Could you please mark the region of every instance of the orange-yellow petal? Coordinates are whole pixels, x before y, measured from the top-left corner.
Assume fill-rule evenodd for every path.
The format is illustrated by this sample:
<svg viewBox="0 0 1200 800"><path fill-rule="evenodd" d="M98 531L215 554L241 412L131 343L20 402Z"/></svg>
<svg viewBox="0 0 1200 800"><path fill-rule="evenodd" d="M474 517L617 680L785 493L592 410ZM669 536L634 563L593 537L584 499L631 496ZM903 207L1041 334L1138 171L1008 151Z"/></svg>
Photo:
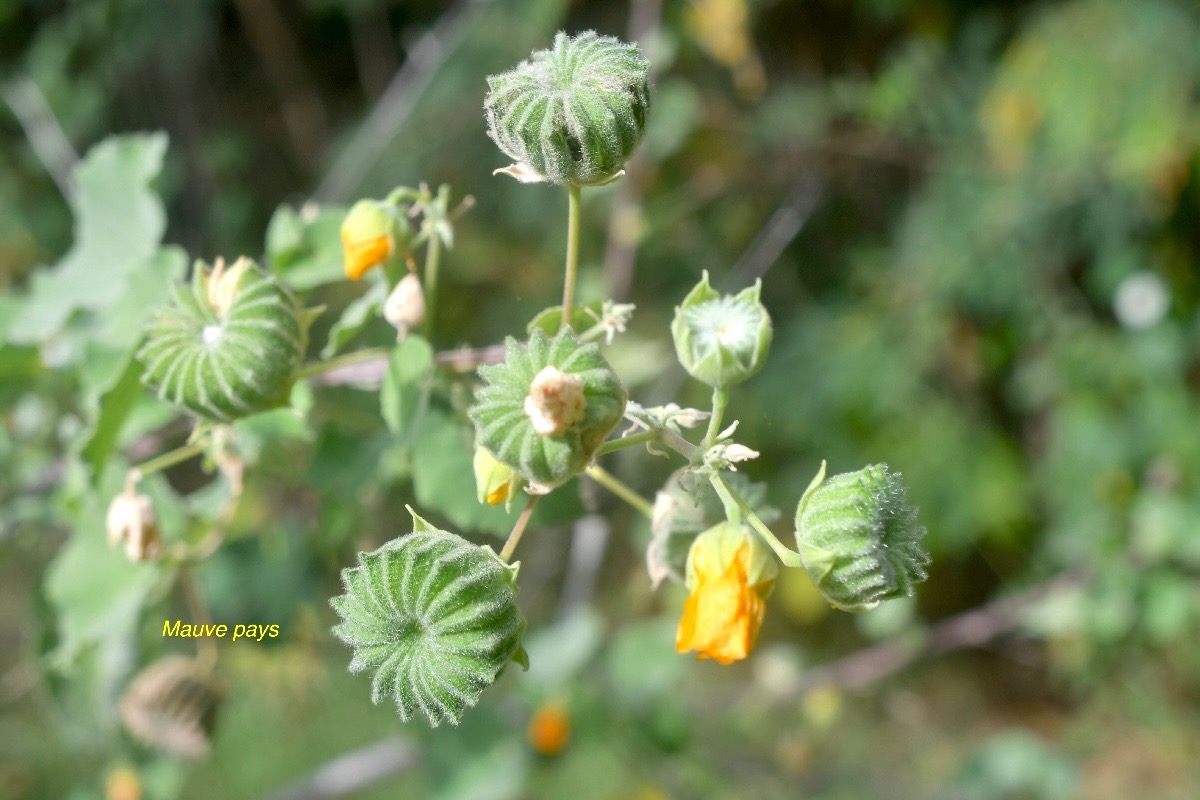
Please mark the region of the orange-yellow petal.
<svg viewBox="0 0 1200 800"><path fill-rule="evenodd" d="M682 652L696 651L699 658L710 658L724 665L746 658L753 649L765 612L765 604L759 590L748 585L746 570L748 548L742 547L723 574L713 575L703 570L697 570L695 587L687 600L677 633L676 650Z"/></svg>
<svg viewBox="0 0 1200 800"><path fill-rule="evenodd" d="M536 751L545 756L554 756L561 752L569 742L571 731L569 713L562 704L550 702L543 705L537 709L530 721L527 733L530 742Z"/></svg>
<svg viewBox="0 0 1200 800"><path fill-rule="evenodd" d="M352 280L358 280L370 269L383 263L392 256L393 244L391 236L380 236L365 240L352 240L343 229L344 264L346 275Z"/></svg>

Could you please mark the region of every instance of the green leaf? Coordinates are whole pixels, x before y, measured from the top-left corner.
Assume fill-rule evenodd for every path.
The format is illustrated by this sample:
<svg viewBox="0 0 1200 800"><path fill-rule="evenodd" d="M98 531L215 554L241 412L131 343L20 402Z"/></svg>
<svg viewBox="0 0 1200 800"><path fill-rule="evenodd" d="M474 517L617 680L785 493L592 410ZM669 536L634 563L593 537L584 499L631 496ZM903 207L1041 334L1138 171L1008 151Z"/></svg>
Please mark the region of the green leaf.
<svg viewBox="0 0 1200 800"><path fill-rule="evenodd" d="M48 568L45 583L45 593L57 613L58 645L52 655L55 664L65 668L89 645L123 636L132 636L148 595L161 577L163 568L157 563L128 561L122 550L107 548L104 524L106 509L103 498L119 491L120 480L109 480L102 492L89 494L81 507L75 531Z"/></svg>
<svg viewBox="0 0 1200 800"><path fill-rule="evenodd" d="M89 467L91 482L94 487L101 480L106 463L119 444L121 431L126 421L145 391L140 379L144 368L131 351L126 357L115 379L99 398L99 410L84 436L80 452L83 462Z"/></svg>
<svg viewBox="0 0 1200 800"><path fill-rule="evenodd" d="M417 503L424 508L436 510L460 529L505 533L511 528L515 515L507 513L502 506L491 506L477 501L473 475L473 453L469 447L465 429L449 413L432 406L424 415L414 448L416 459L413 470L413 485Z"/></svg>
<svg viewBox="0 0 1200 800"><path fill-rule="evenodd" d="M416 335L412 335L393 349L380 391L381 415L390 430L401 436L406 436L417 417L421 406L426 403L429 389L427 378L434 365L434 351L425 339ZM469 466L466 475L472 474Z"/></svg>
<svg viewBox="0 0 1200 800"><path fill-rule="evenodd" d="M165 133L113 136L92 148L74 173L74 189L70 201L75 214L74 245L57 265L34 272L26 305L10 326L9 337L16 342L40 342L58 331L76 310L102 311L120 301L128 289L133 271L153 257L165 228L165 216L161 202L149 184L158 176L167 144Z"/></svg>
<svg viewBox="0 0 1200 800"><path fill-rule="evenodd" d="M328 359L341 350L349 340L358 334L372 321L380 317L382 307L388 295L388 289L385 281L378 281L371 286L367 292L347 305L340 318L334 323L329 332L327 343L321 352L321 358Z"/></svg>
<svg viewBox="0 0 1200 800"><path fill-rule="evenodd" d="M302 211L294 220L276 222L273 218L268 237L266 260L268 268L285 282L294 291L301 292L326 284L345 280L340 228L348 208L340 206L328 206L311 215ZM302 244L295 243L296 231L281 230L297 221L302 223Z"/></svg>
<svg viewBox="0 0 1200 800"><path fill-rule="evenodd" d="M603 301L594 301L585 305L575 307L572 312L571 319L571 325L575 333L580 334L592 327L602 319L602 309ZM535 329L539 328L548 336L554 336L560 328L562 316L562 305L557 305L542 310L528 323L527 328L528 333L532 334Z"/></svg>

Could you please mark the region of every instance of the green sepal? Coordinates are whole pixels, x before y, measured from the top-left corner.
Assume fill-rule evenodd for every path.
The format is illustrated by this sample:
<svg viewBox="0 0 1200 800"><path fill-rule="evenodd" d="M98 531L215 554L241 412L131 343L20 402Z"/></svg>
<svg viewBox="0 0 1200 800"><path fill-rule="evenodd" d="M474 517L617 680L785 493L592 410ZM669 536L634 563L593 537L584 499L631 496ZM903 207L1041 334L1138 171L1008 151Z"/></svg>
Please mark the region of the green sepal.
<svg viewBox="0 0 1200 800"><path fill-rule="evenodd" d="M627 400L625 389L594 343L581 343L569 329L564 329L552 338L535 328L527 344L509 337L506 342L506 360L501 364L480 367L479 373L485 382L469 412L476 426L476 444L490 450L497 459L517 470L525 481L545 489L554 488L579 473L590 463L596 451L622 418ZM581 380L585 405L581 417L557 435L540 435L526 413L525 402L535 377L546 367L552 367Z"/></svg>
<svg viewBox="0 0 1200 800"><path fill-rule="evenodd" d="M715 388L725 388L745 380L757 373L765 363L772 337L771 319L761 301L761 280L736 295L721 295L710 286L706 270L700 281L677 308L671 329L679 362L691 376Z"/></svg>
<svg viewBox="0 0 1200 800"><path fill-rule="evenodd" d="M376 704L386 697L393 699L403 721L422 715L435 727L444 721L457 725L466 709L475 705L483 692L512 660L528 667L521 641L526 624L517 604L516 567L505 564L488 548L477 546L454 534L440 530L409 508L415 530L369 553L359 553L359 566L342 570L345 593L330 601L342 621L332 632L354 650L350 672L373 670L372 701Z"/></svg>
<svg viewBox="0 0 1200 800"><path fill-rule="evenodd" d="M905 488L899 473L890 473L885 464L868 466L856 472L840 474L825 481L825 465L823 461L820 470L799 502L795 516L797 548L805 569L825 598L834 606L845 611L860 612L872 609L881 601L911 595L916 584L926 579L929 557L920 544L926 529L917 523L917 510L907 503Z"/></svg>

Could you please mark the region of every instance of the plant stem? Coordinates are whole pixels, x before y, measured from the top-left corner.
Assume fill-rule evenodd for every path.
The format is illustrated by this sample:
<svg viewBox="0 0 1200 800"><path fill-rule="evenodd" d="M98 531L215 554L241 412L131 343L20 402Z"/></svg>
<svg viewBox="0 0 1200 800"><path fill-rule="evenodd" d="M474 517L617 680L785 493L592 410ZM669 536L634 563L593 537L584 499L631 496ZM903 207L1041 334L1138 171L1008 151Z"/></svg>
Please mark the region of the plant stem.
<svg viewBox="0 0 1200 800"><path fill-rule="evenodd" d="M606 470L596 464L586 467L585 474L623 500L648 519L652 518L653 507L651 503Z"/></svg>
<svg viewBox="0 0 1200 800"><path fill-rule="evenodd" d="M703 445L705 450L713 446L720 431L723 417L728 401L728 390L724 388L713 388L712 411Z"/></svg>
<svg viewBox="0 0 1200 800"><path fill-rule="evenodd" d="M564 289L560 329L570 326L570 322L573 311L576 279L578 263L578 246L580 222L580 187L573 185L568 185L569 198L568 217L567 247L565 268Z"/></svg>
<svg viewBox="0 0 1200 800"><path fill-rule="evenodd" d="M633 434L620 438L607 441L598 448L596 452L597 457L646 442L651 442L661 440L660 432L656 430L649 430Z"/></svg>
<svg viewBox="0 0 1200 800"><path fill-rule="evenodd" d="M388 356L392 350L388 346L361 350L336 356L327 360L315 362L304 366L297 372L296 380L305 380L335 369Z"/></svg>
<svg viewBox="0 0 1200 800"><path fill-rule="evenodd" d="M724 507L727 519L732 525L739 525L741 521L741 505L738 498L734 496L731 489L720 476L714 474L709 481L720 498Z"/></svg>
<svg viewBox="0 0 1200 800"><path fill-rule="evenodd" d="M519 516L513 528L500 553L500 557L504 562L509 562L526 528L533 511L541 495L530 495L527 504Z"/></svg>
<svg viewBox="0 0 1200 800"><path fill-rule="evenodd" d="M135 482L140 479L175 465L203 452L206 446L206 441L196 441L181 446L175 449L159 455L148 460L130 470L131 475L136 472Z"/></svg>
<svg viewBox="0 0 1200 800"><path fill-rule="evenodd" d="M804 567L804 563L799 554L784 545L722 477L718 475L712 477L712 484L724 501L726 494L739 508L748 523L757 531L785 565L789 567Z"/></svg>
<svg viewBox="0 0 1200 800"><path fill-rule="evenodd" d="M212 618L193 570L187 566L180 569L179 578L185 599L195 623L201 625L212 625ZM197 661L200 667L206 672L210 672L216 663L218 653L215 639L211 637L199 637L197 641Z"/></svg>
<svg viewBox="0 0 1200 800"><path fill-rule="evenodd" d="M425 315L423 329L424 335L427 340L432 341L435 327L435 318L437 303L439 265L441 252L441 238L435 234L430 236L426 249L426 255L424 269L424 281Z"/></svg>

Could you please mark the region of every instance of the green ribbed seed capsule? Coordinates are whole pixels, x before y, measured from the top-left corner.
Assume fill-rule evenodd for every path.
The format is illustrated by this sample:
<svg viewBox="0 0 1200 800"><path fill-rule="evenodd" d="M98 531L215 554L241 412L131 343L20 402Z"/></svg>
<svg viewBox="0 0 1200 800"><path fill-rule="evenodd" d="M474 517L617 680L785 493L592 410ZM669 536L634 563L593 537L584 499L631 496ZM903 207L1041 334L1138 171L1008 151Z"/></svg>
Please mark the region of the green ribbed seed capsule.
<svg viewBox="0 0 1200 800"><path fill-rule="evenodd" d="M479 374L487 382L469 411L477 432L476 443L492 452L497 460L514 468L533 489L549 490L584 470L601 444L622 419L628 393L595 344L581 343L567 327L551 339L535 328L527 345L509 337L506 342L506 359L502 364L480 367Z"/></svg>
<svg viewBox="0 0 1200 800"><path fill-rule="evenodd" d="M915 586L927 577L926 568L931 560L920 544L926 529L917 523L917 510L907 503L905 488L899 473L890 473L885 464L871 465L856 472L840 474L825 481L825 466L823 462L821 469L798 505L795 521L798 550L807 571L828 601L840 609L854 612L870 610L881 601L912 595Z"/></svg>
<svg viewBox="0 0 1200 800"><path fill-rule="evenodd" d="M488 548L476 546L456 535L433 527L409 508L414 520L414 531L370 553L359 553L360 566L342 570L345 593L330 602L343 621L332 632L354 650L350 672L373 670L372 702L392 697L403 721L423 715L434 728L442 722L457 724L466 708L475 706L482 692L511 661L528 666L521 640L526 623L516 603L516 567L505 564Z"/></svg>
<svg viewBox="0 0 1200 800"><path fill-rule="evenodd" d="M572 38L559 31L552 49L536 51L514 69L488 78L489 92L484 102L489 135L517 164L505 171L526 182L548 181L557 184L600 185L616 178L644 136L650 104L648 76L650 67L637 46L589 31Z"/></svg>
<svg viewBox="0 0 1200 800"><path fill-rule="evenodd" d="M211 271L198 261L190 287L182 284L172 287L174 303L160 310L148 327L147 340L137 354L145 366L144 382L157 388L160 398L203 419L223 423L286 404L306 348L309 317L290 291L262 271L250 259L243 258L227 269L220 259Z"/></svg>

